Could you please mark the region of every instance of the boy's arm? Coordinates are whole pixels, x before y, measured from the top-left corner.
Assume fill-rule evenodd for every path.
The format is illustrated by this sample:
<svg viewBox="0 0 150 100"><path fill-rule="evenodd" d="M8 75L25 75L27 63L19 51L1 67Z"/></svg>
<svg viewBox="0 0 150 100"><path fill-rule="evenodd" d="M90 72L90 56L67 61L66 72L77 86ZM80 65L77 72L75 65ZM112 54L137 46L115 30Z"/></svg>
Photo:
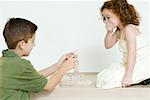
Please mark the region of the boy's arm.
<svg viewBox="0 0 150 100"><path fill-rule="evenodd" d="M40 74L46 77L50 76L51 75L58 70L60 66L56 63L56 64L53 65L48 67L49 68L42 69L44 70L39 71Z"/></svg>
<svg viewBox="0 0 150 100"><path fill-rule="evenodd" d="M39 73L46 77L47 77L51 75L55 72L59 70L61 66L62 68L62 64L65 62L63 61L67 61L65 60L71 57L69 56L72 56L76 59L77 58L75 54L73 53L75 52L72 52L68 53L61 57L57 63L43 70L39 71Z"/></svg>
<svg viewBox="0 0 150 100"><path fill-rule="evenodd" d="M71 55L69 58L68 57L66 61L65 58L67 57L64 57L62 58L63 62L61 65L62 66L58 69L57 73L54 74L48 81L46 85L43 89L51 92L55 87L58 83L68 70L72 69L75 65L75 63L77 60L75 57L75 55Z"/></svg>
<svg viewBox="0 0 150 100"><path fill-rule="evenodd" d="M50 92L53 91L56 86L64 75L65 75L66 71L61 68L60 68L57 73L54 74L48 81L46 85L43 89Z"/></svg>

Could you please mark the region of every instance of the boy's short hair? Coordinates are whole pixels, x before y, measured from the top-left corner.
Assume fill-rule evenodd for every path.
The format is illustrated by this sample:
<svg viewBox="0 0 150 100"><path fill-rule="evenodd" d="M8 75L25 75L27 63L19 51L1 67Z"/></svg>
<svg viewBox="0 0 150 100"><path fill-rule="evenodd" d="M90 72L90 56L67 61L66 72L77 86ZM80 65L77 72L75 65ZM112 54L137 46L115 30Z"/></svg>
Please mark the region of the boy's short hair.
<svg viewBox="0 0 150 100"><path fill-rule="evenodd" d="M32 22L25 19L19 18L10 18L8 22L6 24L3 31L3 35L5 39L5 41L9 49L15 49L17 45L18 42L22 40L23 40L27 43L30 38L32 38L33 34L35 34L35 30L36 31L38 27L33 23Z"/></svg>

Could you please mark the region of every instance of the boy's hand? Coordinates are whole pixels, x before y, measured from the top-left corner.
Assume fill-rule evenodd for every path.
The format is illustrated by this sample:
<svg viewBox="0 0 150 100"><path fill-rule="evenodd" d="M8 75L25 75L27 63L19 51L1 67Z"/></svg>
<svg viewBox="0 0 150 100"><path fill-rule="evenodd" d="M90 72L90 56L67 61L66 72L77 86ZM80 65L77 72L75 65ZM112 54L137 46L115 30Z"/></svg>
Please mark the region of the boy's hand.
<svg viewBox="0 0 150 100"><path fill-rule="evenodd" d="M76 61L77 63L77 55L76 55L72 52L70 53L68 53L61 57L59 61L57 62L57 66L60 66L58 67L65 69L63 70L67 71L71 69L74 68L75 64Z"/></svg>

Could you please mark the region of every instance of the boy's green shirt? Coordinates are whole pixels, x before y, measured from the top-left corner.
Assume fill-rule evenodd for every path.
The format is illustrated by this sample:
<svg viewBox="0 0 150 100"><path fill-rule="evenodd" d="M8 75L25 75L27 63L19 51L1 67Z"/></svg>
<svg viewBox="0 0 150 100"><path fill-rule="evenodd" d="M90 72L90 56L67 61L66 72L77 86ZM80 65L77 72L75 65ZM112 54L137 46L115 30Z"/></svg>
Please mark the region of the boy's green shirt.
<svg viewBox="0 0 150 100"><path fill-rule="evenodd" d="M47 79L43 76L41 75L35 70L30 62L24 59L23 59L16 54L16 53L11 50L6 50L2 51L2 57L0 59L0 100L29 100L29 93L27 92L38 92L42 90L46 84L47 83Z"/></svg>

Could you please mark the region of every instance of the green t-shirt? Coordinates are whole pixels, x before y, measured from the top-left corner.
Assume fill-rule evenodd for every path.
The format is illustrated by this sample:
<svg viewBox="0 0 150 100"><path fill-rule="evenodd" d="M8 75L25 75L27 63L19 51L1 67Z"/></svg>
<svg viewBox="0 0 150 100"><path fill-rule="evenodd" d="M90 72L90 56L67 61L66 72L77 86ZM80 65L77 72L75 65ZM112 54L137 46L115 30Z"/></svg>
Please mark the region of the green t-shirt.
<svg viewBox="0 0 150 100"><path fill-rule="evenodd" d="M35 70L30 62L24 59L23 59L16 54L16 53L11 50L5 50L1 53L3 54L1 58L0 59L0 100L29 100L29 93L27 92L38 92L42 90L46 84L47 83L47 79L43 76L41 75Z"/></svg>

